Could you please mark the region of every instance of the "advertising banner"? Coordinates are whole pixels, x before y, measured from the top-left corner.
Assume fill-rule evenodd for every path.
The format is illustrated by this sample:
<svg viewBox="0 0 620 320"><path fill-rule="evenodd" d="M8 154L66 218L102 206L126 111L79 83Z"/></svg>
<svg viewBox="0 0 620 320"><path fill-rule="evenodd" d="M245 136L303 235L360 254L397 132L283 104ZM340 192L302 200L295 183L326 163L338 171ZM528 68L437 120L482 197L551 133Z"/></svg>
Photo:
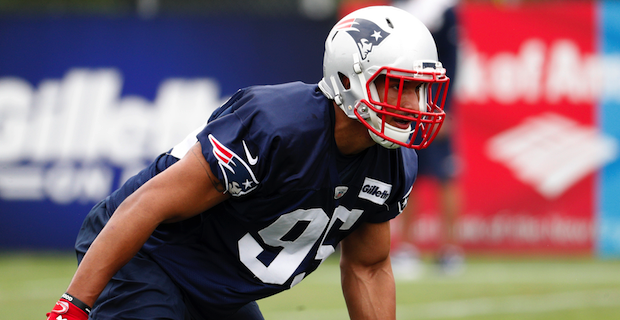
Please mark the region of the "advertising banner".
<svg viewBox="0 0 620 320"><path fill-rule="evenodd" d="M574 1L560 4L556 2L524 3L517 6L502 6L490 3L463 3L459 10L461 48L455 89L456 107L451 111L455 121L455 137L461 172L458 178L462 201L455 228L457 238L467 251L514 253L551 253L620 255L620 164L619 160L620 118L618 79L620 72L620 38L620 6L612 1L604 2ZM420 249L431 249L439 244L442 231L441 198L437 193L438 185L436 181L420 179L414 188L421 209L412 227Z"/></svg>
<svg viewBox="0 0 620 320"><path fill-rule="evenodd" d="M464 167L461 184L465 200L464 213L459 220L459 238L470 249L486 250L490 249L511 252L591 252L597 237L596 215L598 170L618 158L618 141L598 128L598 103L602 94L602 72L608 67L603 65L597 42L597 13L595 4L590 2L568 2L561 5L554 3L536 3L515 7L498 7L491 5L467 5L462 8L463 38L462 66L458 83L458 144Z"/></svg>
<svg viewBox="0 0 620 320"><path fill-rule="evenodd" d="M71 249L82 220L92 206L119 187L121 183L206 120L209 114L240 87L291 81L317 82L322 76L323 39L335 21L312 21L296 18L201 17L140 19L133 17L0 17L0 212L0 249ZM457 180L463 201L456 227L457 236L466 251L514 253L544 253L597 254L610 257L620 256L620 78L620 4L613 1L524 3L514 6L467 2L459 7L460 34L459 69L453 86L455 103L451 108L460 173ZM422 210L412 226L420 249L436 247L441 229L436 181L421 178L414 187Z"/></svg>
<svg viewBox="0 0 620 320"><path fill-rule="evenodd" d="M314 21L297 17L276 18L222 17L163 17L144 20L136 17L43 17L5 17L0 17L0 249L70 249L85 216L93 205L104 198L129 177L149 163L160 153L165 152L206 121L211 112L238 89L245 86L300 81L315 83L321 79L324 40L334 21Z"/></svg>

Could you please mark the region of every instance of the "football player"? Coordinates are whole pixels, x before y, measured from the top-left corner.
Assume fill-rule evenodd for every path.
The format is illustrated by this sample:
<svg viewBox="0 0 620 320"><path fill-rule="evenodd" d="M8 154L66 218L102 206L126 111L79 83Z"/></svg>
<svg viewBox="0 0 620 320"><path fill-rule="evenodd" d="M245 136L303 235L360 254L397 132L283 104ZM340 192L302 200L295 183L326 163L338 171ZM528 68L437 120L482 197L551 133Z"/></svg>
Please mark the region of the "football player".
<svg viewBox="0 0 620 320"><path fill-rule="evenodd" d="M325 43L324 78L317 84L291 83L272 86L256 86L240 90L215 112L206 123L94 207L85 219L76 241L79 266L66 292L48 315L48 319L242 319L263 319L256 300L290 289L309 275L341 244L341 267L343 291L351 319L395 319L395 291L389 256L390 242L389 220L398 215L404 206L416 175L417 163L415 149L427 146L437 133L445 117L442 106L449 80L437 56L434 40L426 27L406 11L386 6L360 9L343 18L330 32Z"/></svg>

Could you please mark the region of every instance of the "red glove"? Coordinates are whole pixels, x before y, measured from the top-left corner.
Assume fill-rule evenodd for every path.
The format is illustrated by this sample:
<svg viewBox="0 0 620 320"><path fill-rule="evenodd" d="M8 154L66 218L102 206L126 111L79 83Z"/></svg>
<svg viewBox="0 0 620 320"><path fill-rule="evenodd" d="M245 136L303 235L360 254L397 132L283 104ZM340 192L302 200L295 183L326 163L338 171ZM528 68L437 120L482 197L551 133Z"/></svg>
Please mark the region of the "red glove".
<svg viewBox="0 0 620 320"><path fill-rule="evenodd" d="M87 320L89 316L90 310L91 308L82 302L77 299L66 293L65 292L56 304L50 313L46 314L48 320Z"/></svg>

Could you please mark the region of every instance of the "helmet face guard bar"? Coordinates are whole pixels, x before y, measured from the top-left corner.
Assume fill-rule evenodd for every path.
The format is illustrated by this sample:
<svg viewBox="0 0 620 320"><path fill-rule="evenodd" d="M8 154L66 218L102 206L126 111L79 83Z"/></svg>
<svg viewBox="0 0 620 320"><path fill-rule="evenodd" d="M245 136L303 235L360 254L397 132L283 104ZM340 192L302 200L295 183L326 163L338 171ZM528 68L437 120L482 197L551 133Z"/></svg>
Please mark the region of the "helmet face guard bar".
<svg viewBox="0 0 620 320"><path fill-rule="evenodd" d="M354 109L355 114L362 123L374 134L390 142L409 148L420 149L426 148L434 139L441 128L446 116L443 109L445 102L450 79L445 74L445 69L440 67L437 69L428 67L413 71L386 67L382 67L366 82L366 89L368 96L368 100L362 99ZM390 136L386 129L389 119L395 119L401 122L410 122L409 132L409 139L405 141L398 140ZM417 109L405 108L401 106L403 90L407 81L419 84L416 92L418 99ZM372 92L376 92L374 81L381 75L385 75L385 82L383 96L383 101L375 101ZM398 82L398 94L395 105L387 103L393 98L394 91L388 100L390 85L394 86ZM374 112L380 121L374 125L368 121L370 111Z"/></svg>

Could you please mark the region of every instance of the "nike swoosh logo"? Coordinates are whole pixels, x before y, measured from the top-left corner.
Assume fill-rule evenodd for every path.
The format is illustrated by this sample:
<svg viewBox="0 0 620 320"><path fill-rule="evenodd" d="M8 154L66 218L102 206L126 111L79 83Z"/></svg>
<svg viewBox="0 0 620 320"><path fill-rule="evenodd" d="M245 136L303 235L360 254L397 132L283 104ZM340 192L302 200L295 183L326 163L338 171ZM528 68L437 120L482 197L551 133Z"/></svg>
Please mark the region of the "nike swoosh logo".
<svg viewBox="0 0 620 320"><path fill-rule="evenodd" d="M242 142L246 156L248 160L248 163L253 166L254 165L256 164L258 160L258 156L254 157L252 157L251 153L250 153L244 140L242 140Z"/></svg>

